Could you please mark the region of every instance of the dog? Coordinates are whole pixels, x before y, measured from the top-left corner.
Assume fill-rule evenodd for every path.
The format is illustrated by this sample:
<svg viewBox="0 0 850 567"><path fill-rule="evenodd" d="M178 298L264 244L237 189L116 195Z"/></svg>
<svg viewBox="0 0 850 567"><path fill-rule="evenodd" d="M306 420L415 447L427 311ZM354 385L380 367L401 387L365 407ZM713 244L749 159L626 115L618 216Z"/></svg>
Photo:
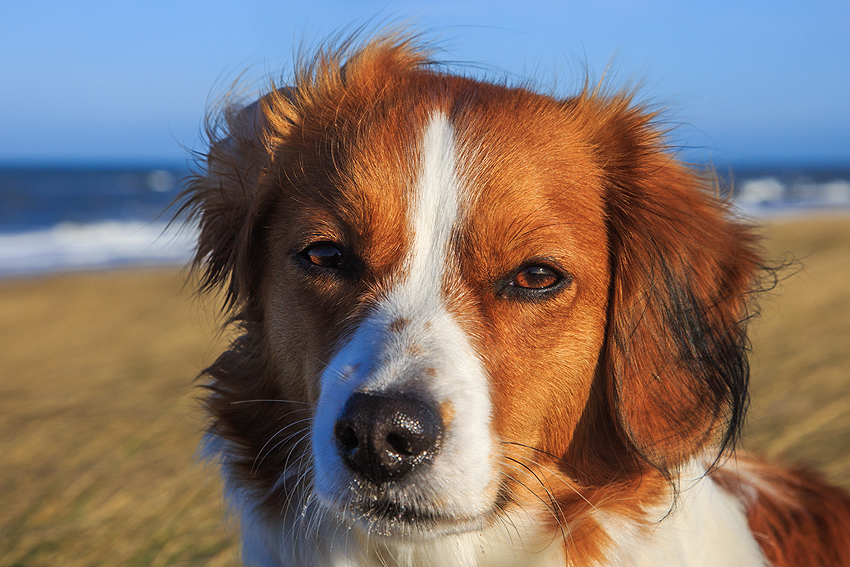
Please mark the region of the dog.
<svg viewBox="0 0 850 567"><path fill-rule="evenodd" d="M205 451L221 464L228 501L240 516L245 564L264 566L718 566L817 566L850 564L850 496L807 472L786 470L734 452L748 402L747 326L765 270L754 228L738 218L712 188L711 174L676 160L653 113L625 93L587 87L570 99L455 75L433 62L429 50L412 37L389 34L362 42L344 41L299 64L292 86L274 87L251 104L226 104L209 123L210 144L184 202L201 227L195 262L202 290L222 290L236 339L204 373L205 406L211 418Z"/></svg>

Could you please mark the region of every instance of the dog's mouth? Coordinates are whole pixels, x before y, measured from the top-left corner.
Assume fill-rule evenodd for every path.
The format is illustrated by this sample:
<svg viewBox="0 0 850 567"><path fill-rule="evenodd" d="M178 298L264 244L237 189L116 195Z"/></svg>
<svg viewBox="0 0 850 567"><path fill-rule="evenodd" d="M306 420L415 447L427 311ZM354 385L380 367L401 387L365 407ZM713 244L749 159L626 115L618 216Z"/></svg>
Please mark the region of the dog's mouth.
<svg viewBox="0 0 850 567"><path fill-rule="evenodd" d="M485 518L463 518L444 514L425 508L403 504L389 500L377 500L367 504L351 503L339 514L342 520L357 527L370 536L394 538L402 537L413 539L424 538L453 533L462 533L478 529L487 523Z"/></svg>
<svg viewBox="0 0 850 567"><path fill-rule="evenodd" d="M400 496L392 496L383 491L367 491L362 492L358 491L353 498L334 511L338 517L346 523L358 528L368 535L393 538L401 537L415 539L450 534L457 534L481 529L492 522L504 511L509 501L507 494L500 491L490 510L474 516L464 516L438 510L435 506L420 503L422 499ZM420 501L415 503L407 503L410 501Z"/></svg>
<svg viewBox="0 0 850 567"><path fill-rule="evenodd" d="M345 508L342 514L344 519L364 529L370 534L384 536L413 535L419 533L429 533L441 527L455 524L454 518L448 517L425 508L403 504L387 498L349 503Z"/></svg>

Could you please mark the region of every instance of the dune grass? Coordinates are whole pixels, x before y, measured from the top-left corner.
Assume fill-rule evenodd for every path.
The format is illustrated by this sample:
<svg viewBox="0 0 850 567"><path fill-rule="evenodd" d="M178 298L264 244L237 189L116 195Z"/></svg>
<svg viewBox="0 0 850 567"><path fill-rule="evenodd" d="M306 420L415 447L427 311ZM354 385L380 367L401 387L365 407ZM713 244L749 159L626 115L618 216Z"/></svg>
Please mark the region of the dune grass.
<svg viewBox="0 0 850 567"><path fill-rule="evenodd" d="M780 279L776 289L761 298L761 316L752 326L750 336L754 346L750 361L752 373L751 394L752 398L747 429L744 438L744 448L772 459L794 464L804 463L819 469L832 481L850 488L850 216L827 216L796 220L777 220L765 226L767 257L774 259L793 259L793 263L779 273Z"/></svg>
<svg viewBox="0 0 850 567"><path fill-rule="evenodd" d="M218 348L206 310L183 290L183 275L174 269L56 276L34 281L4 282L0 289L0 471L0 566L165 565L237 565L234 542L222 529L222 510L216 471L194 465L194 453L203 424L192 390L192 379Z"/></svg>
<svg viewBox="0 0 850 567"><path fill-rule="evenodd" d="M223 510L216 471L196 464L194 454L204 422L193 393L193 377L222 347L211 302L195 300L183 285L184 275L173 268L62 275L0 283L0 566L92 566L239 565L235 537L222 526ZM774 259L789 251L802 262L801 270L787 269L778 289L762 300L762 318L752 326L753 400L744 449L788 461L803 461L819 468L832 480L850 488L850 284L850 216L775 221L765 229L767 254Z"/></svg>

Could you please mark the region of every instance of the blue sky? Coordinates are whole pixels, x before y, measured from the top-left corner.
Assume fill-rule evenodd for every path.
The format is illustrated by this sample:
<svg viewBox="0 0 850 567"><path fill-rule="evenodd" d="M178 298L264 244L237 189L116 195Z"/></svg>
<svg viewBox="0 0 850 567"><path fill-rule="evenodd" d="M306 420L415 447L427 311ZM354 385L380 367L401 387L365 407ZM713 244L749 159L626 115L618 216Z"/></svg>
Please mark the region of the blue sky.
<svg viewBox="0 0 850 567"><path fill-rule="evenodd" d="M749 161L850 163L850 2L842 0L783 1L594 1L507 2L502 0L372 1L208 1L149 0L145 2L30 0L3 3L0 9L0 164L102 164L184 162L184 147L199 149L202 118L208 101L242 73L255 84L290 70L295 47L313 45L347 26L409 20L442 48L440 59L472 63L462 71L493 77L532 78L547 88L557 80L558 92L566 95L583 81L586 67L595 78L611 65L615 83L640 82L642 99L668 107L666 116L677 125L675 142L691 147L688 158L722 163Z"/></svg>

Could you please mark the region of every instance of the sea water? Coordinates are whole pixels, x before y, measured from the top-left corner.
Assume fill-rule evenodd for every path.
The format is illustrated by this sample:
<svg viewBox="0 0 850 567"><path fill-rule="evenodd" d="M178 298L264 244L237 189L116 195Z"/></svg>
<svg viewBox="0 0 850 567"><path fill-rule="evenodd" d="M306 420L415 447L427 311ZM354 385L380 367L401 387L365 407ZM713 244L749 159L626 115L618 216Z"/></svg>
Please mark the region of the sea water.
<svg viewBox="0 0 850 567"><path fill-rule="evenodd" d="M171 223L176 200L190 172L185 168L164 166L139 168L0 168L0 278L59 271L101 269L122 266L163 265L183 265L190 261L197 236L196 228L180 219ZM840 210L850 212L850 167L741 167L717 167L721 189L731 193L739 210L747 216L794 214L803 211Z"/></svg>
<svg viewBox="0 0 850 567"><path fill-rule="evenodd" d="M59 271L107 268L130 265L186 264L191 256L197 235L195 227L184 223L182 219L171 222L175 209L173 204L189 174L188 169L176 167L148 168L0 168L0 277Z"/></svg>

